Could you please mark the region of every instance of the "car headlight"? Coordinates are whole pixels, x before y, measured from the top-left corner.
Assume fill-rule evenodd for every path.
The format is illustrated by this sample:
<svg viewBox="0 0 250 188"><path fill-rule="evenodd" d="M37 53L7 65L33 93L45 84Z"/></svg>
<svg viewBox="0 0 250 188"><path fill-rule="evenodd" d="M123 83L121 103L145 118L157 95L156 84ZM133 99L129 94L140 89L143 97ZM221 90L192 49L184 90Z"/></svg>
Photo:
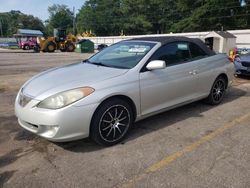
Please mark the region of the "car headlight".
<svg viewBox="0 0 250 188"><path fill-rule="evenodd" d="M94 89L90 87L85 87L83 88L79 88L62 92L47 98L38 104L37 107L41 108L52 109L58 109L64 107L77 101L89 95L94 92Z"/></svg>

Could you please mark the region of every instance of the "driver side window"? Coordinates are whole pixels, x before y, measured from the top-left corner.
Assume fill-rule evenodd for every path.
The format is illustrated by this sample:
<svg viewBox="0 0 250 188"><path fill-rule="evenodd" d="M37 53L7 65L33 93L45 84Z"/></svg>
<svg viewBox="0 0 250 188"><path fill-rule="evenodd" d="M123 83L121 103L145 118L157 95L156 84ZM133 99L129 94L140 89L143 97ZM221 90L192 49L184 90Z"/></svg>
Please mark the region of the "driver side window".
<svg viewBox="0 0 250 188"><path fill-rule="evenodd" d="M165 45L159 48L153 55L150 59L151 61L154 60L163 60L165 61L167 66L169 66L185 62L191 59L190 54L188 44L187 42L174 42Z"/></svg>

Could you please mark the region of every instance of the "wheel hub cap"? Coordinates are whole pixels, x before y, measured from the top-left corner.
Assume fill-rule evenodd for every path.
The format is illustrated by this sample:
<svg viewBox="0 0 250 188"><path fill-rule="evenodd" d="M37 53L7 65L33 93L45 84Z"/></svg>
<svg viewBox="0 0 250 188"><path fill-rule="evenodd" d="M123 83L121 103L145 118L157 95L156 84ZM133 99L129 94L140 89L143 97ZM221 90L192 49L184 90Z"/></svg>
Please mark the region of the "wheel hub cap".
<svg viewBox="0 0 250 188"><path fill-rule="evenodd" d="M218 88L216 91L217 94L220 94L221 92L222 91Z"/></svg>
<svg viewBox="0 0 250 188"><path fill-rule="evenodd" d="M127 131L129 127L130 121L130 115L128 110L124 106L120 105L115 105L117 106L113 106L106 110L102 116L102 117L99 124L99 132L101 137L106 141L110 142L114 142L118 140L124 136Z"/></svg>
<svg viewBox="0 0 250 188"><path fill-rule="evenodd" d="M213 90L213 97L215 101L220 101L222 99L225 88L225 85L223 81L219 80L215 83Z"/></svg>

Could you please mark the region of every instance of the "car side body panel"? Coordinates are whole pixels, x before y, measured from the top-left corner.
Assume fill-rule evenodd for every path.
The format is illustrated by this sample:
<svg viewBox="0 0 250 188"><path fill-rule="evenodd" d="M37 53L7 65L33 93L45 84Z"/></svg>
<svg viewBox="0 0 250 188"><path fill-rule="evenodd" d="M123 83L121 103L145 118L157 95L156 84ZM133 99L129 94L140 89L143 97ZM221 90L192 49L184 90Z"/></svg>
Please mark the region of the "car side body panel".
<svg viewBox="0 0 250 188"><path fill-rule="evenodd" d="M193 68L193 63L191 62L189 63L185 63L168 67L164 69L156 70L152 71L148 71L140 73L140 78L141 100L141 111L142 115L145 115L176 104L191 100L197 96L196 91L195 93L197 82L197 76L192 74Z"/></svg>
<svg viewBox="0 0 250 188"><path fill-rule="evenodd" d="M227 76L229 84L232 80L234 76L233 65L227 58L226 54L218 54L213 56L212 56L198 60L197 59L196 67L198 78L197 85L199 88L198 90L199 96L208 96L208 95L213 84L215 80L219 75L224 74Z"/></svg>

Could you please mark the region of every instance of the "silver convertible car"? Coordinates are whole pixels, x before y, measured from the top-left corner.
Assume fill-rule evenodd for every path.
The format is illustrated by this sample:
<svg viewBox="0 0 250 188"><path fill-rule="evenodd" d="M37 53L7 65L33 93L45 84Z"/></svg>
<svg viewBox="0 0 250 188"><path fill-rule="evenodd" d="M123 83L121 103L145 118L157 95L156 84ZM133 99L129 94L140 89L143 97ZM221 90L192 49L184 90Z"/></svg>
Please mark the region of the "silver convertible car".
<svg viewBox="0 0 250 188"><path fill-rule="evenodd" d="M82 62L48 70L33 77L23 85L18 93L15 104L15 112L20 125L25 129L49 140L58 142L67 141L90 137L98 143L106 146L118 143L126 136L134 122L161 112L202 99L213 105L219 104L222 100L226 90L233 78L234 72L234 66L228 59L227 54L216 54L208 48L201 40L182 37L148 37L123 41L106 48Z"/></svg>

